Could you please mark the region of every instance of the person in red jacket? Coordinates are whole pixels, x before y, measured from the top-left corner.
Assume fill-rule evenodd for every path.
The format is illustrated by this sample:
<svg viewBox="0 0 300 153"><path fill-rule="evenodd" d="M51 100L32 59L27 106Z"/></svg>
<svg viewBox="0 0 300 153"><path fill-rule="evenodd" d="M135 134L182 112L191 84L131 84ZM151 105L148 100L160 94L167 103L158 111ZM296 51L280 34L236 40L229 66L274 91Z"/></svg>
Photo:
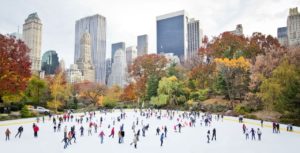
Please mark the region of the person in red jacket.
<svg viewBox="0 0 300 153"><path fill-rule="evenodd" d="M38 136L39 127L36 125L34 125L33 128L34 133L34 137L37 138Z"/></svg>
<svg viewBox="0 0 300 153"><path fill-rule="evenodd" d="M114 138L115 131L114 128L114 126L111 131L111 134L108 136Z"/></svg>

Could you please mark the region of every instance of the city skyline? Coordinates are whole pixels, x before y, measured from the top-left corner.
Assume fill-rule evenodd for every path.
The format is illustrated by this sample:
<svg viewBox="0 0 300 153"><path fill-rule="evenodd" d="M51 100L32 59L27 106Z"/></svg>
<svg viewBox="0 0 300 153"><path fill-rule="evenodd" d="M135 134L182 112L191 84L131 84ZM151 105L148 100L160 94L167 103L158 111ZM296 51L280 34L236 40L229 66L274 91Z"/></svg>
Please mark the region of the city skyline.
<svg viewBox="0 0 300 153"><path fill-rule="evenodd" d="M110 57L111 43L123 41L129 46L136 45L136 38L138 35L149 34L149 53L156 51L156 32L155 21L157 16L180 10L185 10L192 16L200 21L204 34L210 37L219 35L222 32L234 29L237 24L243 24L245 36L249 36L253 32L258 31L276 37L277 27L281 27L285 26L289 8L300 6L300 2L295 0L288 1L280 0L267 0L262 2L257 0L249 1L233 0L224 2L219 0L207 1L198 1L194 0L182 1L177 0L160 2L156 0L150 2L133 0L124 1L100 1L91 0L84 3L77 1L56 1L38 2L33 0L23 1L18 0L12 1L4 0L3 4L6 6L1 11L0 20L4 22L0 26L0 33L5 34L16 32L22 25L27 16L32 13L37 12L43 23L42 55L46 50L56 50L59 56L65 60L67 66L73 63L74 53L75 21L81 18L97 14L104 15L107 19L107 37L106 58ZM12 16L8 16L9 11L14 9L19 10ZM122 13L115 12L120 9ZM115 2L118 2L119 5L115 6ZM110 9L113 5L115 9ZM59 11L53 11L54 9Z"/></svg>

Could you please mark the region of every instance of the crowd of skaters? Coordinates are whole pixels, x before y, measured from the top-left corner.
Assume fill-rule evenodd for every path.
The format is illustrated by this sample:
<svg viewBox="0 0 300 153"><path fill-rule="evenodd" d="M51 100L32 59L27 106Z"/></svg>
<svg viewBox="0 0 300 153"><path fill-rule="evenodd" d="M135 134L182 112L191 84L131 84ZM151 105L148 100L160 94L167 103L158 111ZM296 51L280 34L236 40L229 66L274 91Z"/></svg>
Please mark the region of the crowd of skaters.
<svg viewBox="0 0 300 153"><path fill-rule="evenodd" d="M88 132L87 136L92 136L94 132L100 139L100 144L104 143L104 139L106 135L103 129L107 128L111 131L107 138L115 138L116 123L121 123L117 134L118 138L118 143L123 145L125 134L124 123L121 122L126 119L127 114L122 110L120 111L120 115L116 117L112 117L109 119L107 119L106 114L115 110L100 110L100 117L96 115L96 112L86 112L81 115L74 115L72 112L68 112L62 115L53 115L49 114L49 120L53 120L52 121L54 133L60 133L62 125L64 126L63 131L63 137L62 141L64 144L63 148L67 149L66 148L76 142L76 127L79 129L80 135L83 138L85 130ZM191 128L196 127L196 121L198 121L200 126L204 126L210 128L207 132L207 143L217 140L216 129L211 127L213 122L223 121L224 116L219 114L213 116L213 115L209 113L191 112L181 112L173 110L169 110L165 111L159 110L145 109L147 110L134 110L135 114L135 120L132 125L131 128L132 131L125 131L133 134L133 139L130 145L133 145L136 149L140 140L141 142L140 135L146 138L146 132L149 131L149 123L145 124L147 121L147 119L154 118L158 120L165 119L171 120L174 124L173 128L175 133L181 133L183 128L189 127ZM251 140L256 140L256 134L259 141L261 139L262 133L260 129L255 130L254 128L248 129L244 123L243 126L243 134L245 134L247 140L249 139L249 135L251 135ZM167 137L168 133L168 128L166 125L162 125L155 128L157 137L159 135L160 146L163 146L164 142ZM33 132L34 138L38 138L39 127L38 124L40 122L40 118L36 118L36 123L33 123ZM279 123L273 123L273 133L280 133ZM5 132L5 140L8 141L10 140L11 131L8 127ZM17 131L16 138L19 137L20 139L24 129L23 126L20 126ZM77 123L77 126L74 125L69 127L64 123ZM240 123L243 123L243 116L238 117ZM290 124L287 128L287 130L292 130L292 126ZM42 120L44 124L45 118L43 115ZM261 121L261 125L263 128L263 121ZM158 125L151 125L153 128ZM106 118L105 123L105 128L103 123ZM84 125L88 125L86 129ZM98 128L100 129L98 135Z"/></svg>

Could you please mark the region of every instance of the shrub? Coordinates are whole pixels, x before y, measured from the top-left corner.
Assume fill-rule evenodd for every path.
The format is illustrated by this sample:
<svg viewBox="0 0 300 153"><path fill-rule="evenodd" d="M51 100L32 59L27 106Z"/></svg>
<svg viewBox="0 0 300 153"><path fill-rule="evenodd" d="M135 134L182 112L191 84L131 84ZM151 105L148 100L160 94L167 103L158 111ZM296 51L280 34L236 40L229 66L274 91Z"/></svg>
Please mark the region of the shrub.
<svg viewBox="0 0 300 153"><path fill-rule="evenodd" d="M209 89L201 89L195 92L192 92L190 95L190 99L197 101L199 101L197 100L203 101L207 99L208 99L208 95Z"/></svg>
<svg viewBox="0 0 300 153"><path fill-rule="evenodd" d="M186 101L186 97L182 95L178 97L177 98L177 103L180 105L184 104Z"/></svg>
<svg viewBox="0 0 300 153"><path fill-rule="evenodd" d="M28 108L27 104L26 106L25 104L21 110L21 117L23 118L32 117L33 116L29 109Z"/></svg>
<svg viewBox="0 0 300 153"><path fill-rule="evenodd" d="M257 119L259 118L255 115L251 114L247 114L246 116L245 114L245 118L253 119Z"/></svg>
<svg viewBox="0 0 300 153"><path fill-rule="evenodd" d="M190 95L190 99L195 100L195 101L199 100L199 93L197 92L192 92Z"/></svg>
<svg viewBox="0 0 300 153"><path fill-rule="evenodd" d="M165 106L166 104L167 106L168 99L168 95L160 94L159 96L155 97L151 97L151 99L150 103L155 106L160 108L161 107Z"/></svg>
<svg viewBox="0 0 300 153"><path fill-rule="evenodd" d="M117 101L113 99L111 99L107 97L108 98L104 98L103 103L103 107L104 107L111 109L113 108L117 105Z"/></svg>
<svg viewBox="0 0 300 153"><path fill-rule="evenodd" d="M208 99L208 95L209 89L201 89L197 92L199 92L199 99L200 101L204 101L204 100Z"/></svg>

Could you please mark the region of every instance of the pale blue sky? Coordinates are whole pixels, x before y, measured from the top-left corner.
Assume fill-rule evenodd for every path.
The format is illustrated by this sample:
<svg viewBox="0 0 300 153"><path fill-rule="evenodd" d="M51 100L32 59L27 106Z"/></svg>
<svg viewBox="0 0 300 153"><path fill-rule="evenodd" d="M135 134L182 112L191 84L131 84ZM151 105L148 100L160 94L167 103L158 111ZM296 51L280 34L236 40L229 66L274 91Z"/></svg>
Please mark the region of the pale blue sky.
<svg viewBox="0 0 300 153"><path fill-rule="evenodd" d="M233 30L238 23L243 24L244 32L247 36L256 31L276 36L277 27L285 26L289 8L300 6L300 0L0 0L0 33L4 34L16 32L19 25L22 32L22 25L26 17L33 12L37 12L41 19L43 24L42 53L48 50L53 49L57 51L60 58L64 58L67 68L73 62L75 33L75 21L83 17L92 15L97 13L106 17L107 21L107 57L110 57L110 53L111 43L123 41L129 46L136 45L136 36L142 34L149 34L149 46L150 52L155 52L156 44L156 16L184 9L188 12L189 16L200 20L205 35L214 36L219 34L224 31Z"/></svg>

